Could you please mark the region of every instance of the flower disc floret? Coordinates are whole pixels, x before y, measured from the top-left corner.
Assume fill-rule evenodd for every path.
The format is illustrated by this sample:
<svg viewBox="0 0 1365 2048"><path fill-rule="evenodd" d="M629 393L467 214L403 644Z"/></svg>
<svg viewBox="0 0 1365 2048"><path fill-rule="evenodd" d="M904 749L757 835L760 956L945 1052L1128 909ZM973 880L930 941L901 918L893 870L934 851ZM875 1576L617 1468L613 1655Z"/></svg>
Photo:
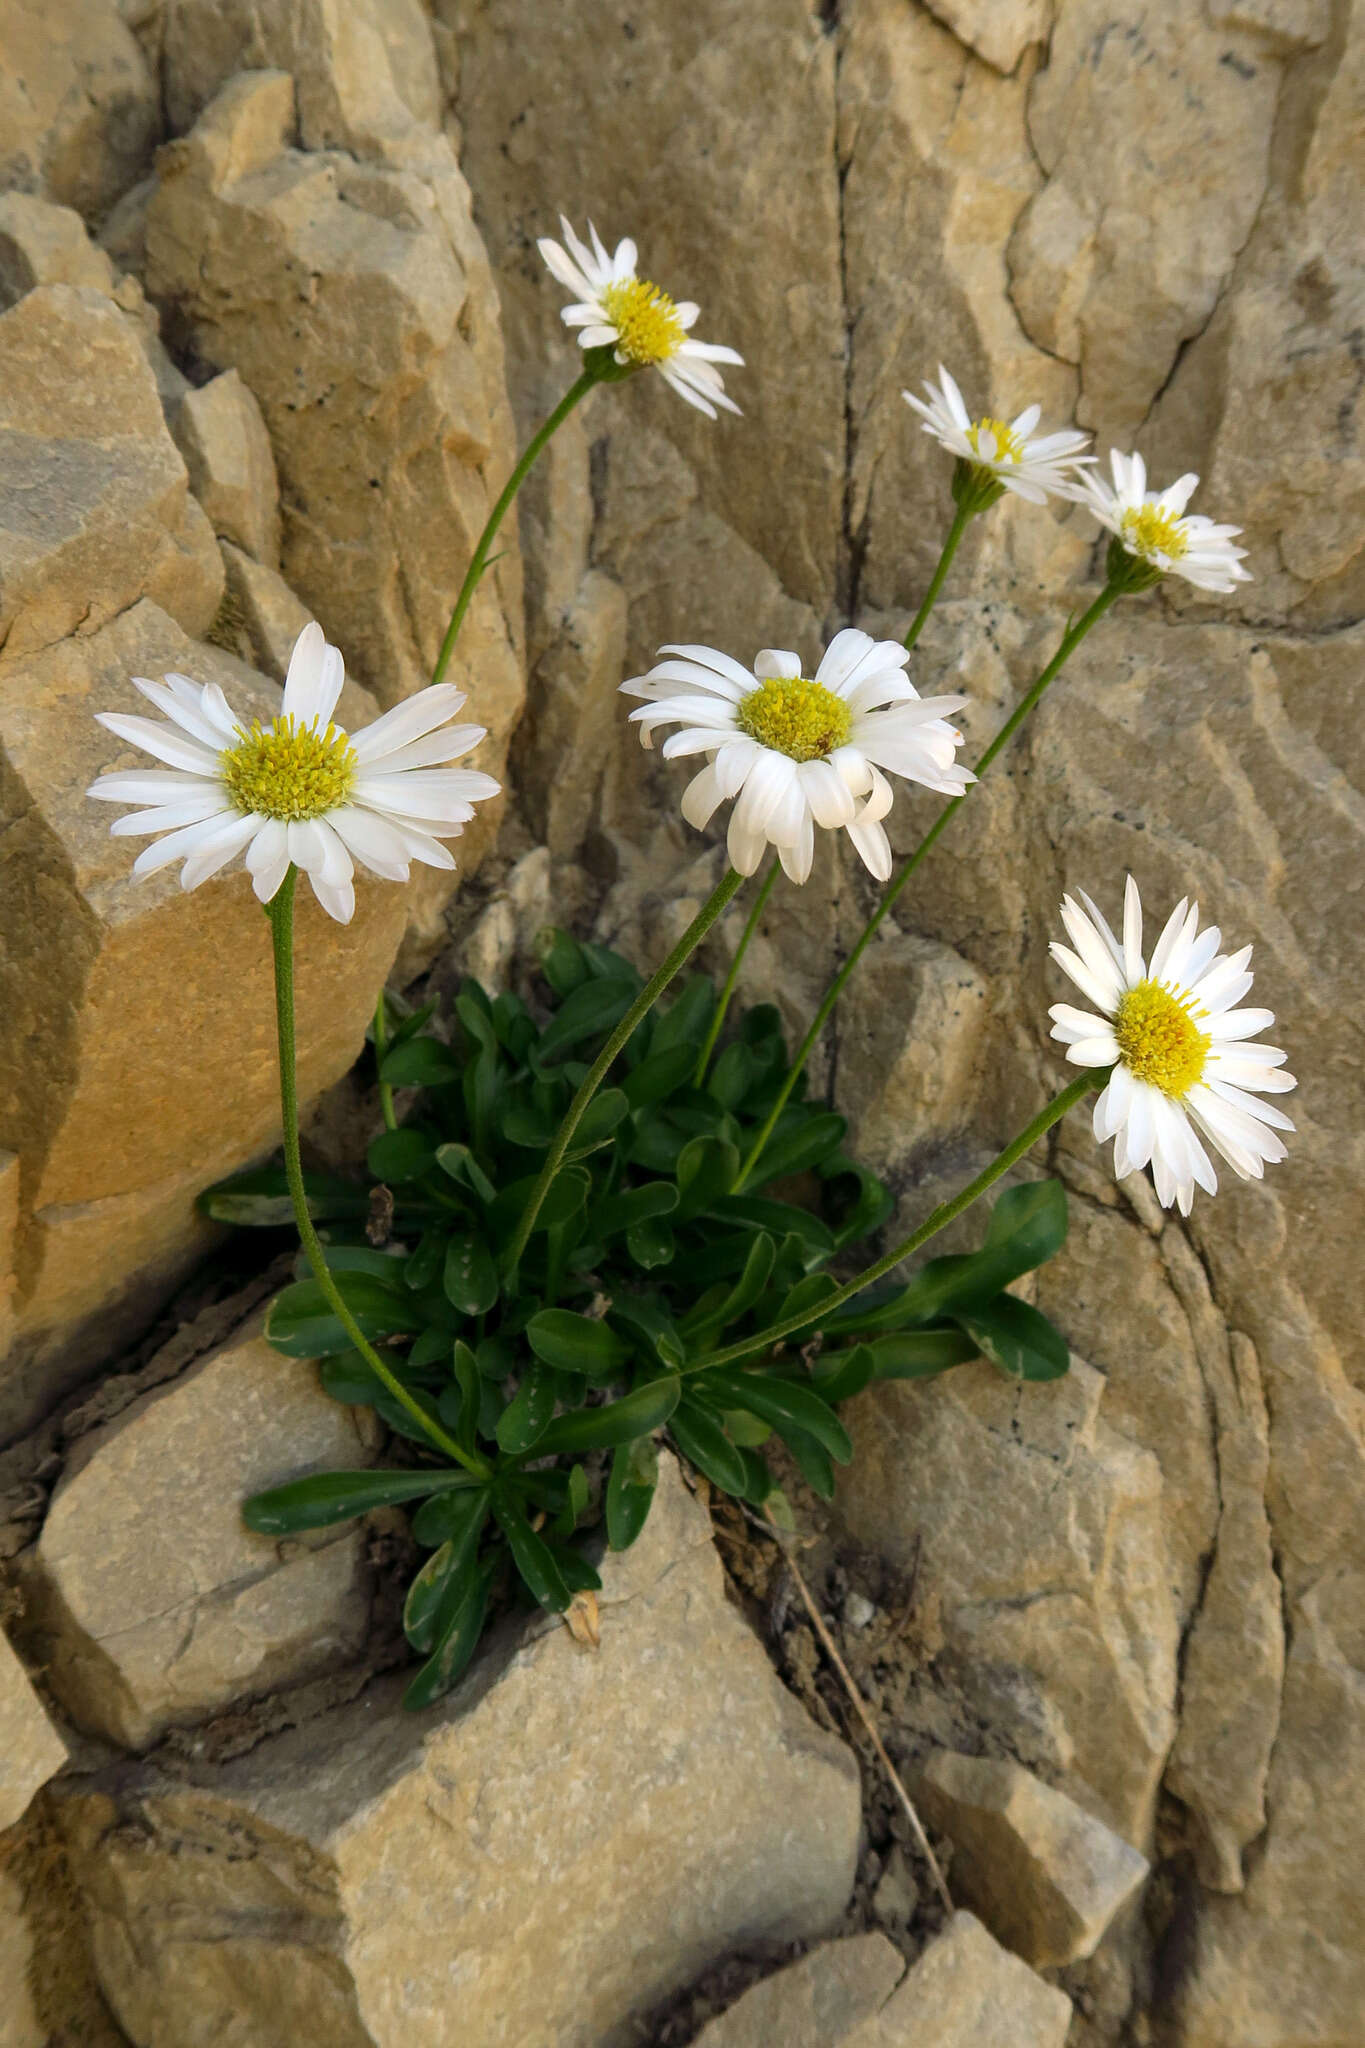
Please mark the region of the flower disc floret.
<svg viewBox="0 0 1365 2048"><path fill-rule="evenodd" d="M221 755L222 776L238 812L289 821L313 819L347 803L359 767L347 733L330 723L323 731L283 715L264 728L257 719L238 745Z"/></svg>
<svg viewBox="0 0 1365 2048"><path fill-rule="evenodd" d="M649 280L634 277L609 285L601 292L602 303L617 332L618 353L643 368L671 359L684 339L685 332L672 297Z"/></svg>
<svg viewBox="0 0 1365 2048"><path fill-rule="evenodd" d="M820 682L800 677L770 677L740 703L736 718L741 729L760 744L799 763L826 759L832 751L848 742L853 718L847 703Z"/></svg>
<svg viewBox="0 0 1365 2048"><path fill-rule="evenodd" d="M1024 443L1009 424L990 416L983 416L967 429L966 437L976 455L987 464L1001 462L1016 464L1023 459Z"/></svg>
<svg viewBox="0 0 1365 2048"><path fill-rule="evenodd" d="M1199 1028L1191 1011L1190 998L1180 999L1156 982L1147 978L1121 997L1114 1017L1114 1033L1124 1065L1140 1080L1150 1084L1172 1099L1181 1099L1202 1078L1205 1061L1212 1042L1209 1034Z"/></svg>

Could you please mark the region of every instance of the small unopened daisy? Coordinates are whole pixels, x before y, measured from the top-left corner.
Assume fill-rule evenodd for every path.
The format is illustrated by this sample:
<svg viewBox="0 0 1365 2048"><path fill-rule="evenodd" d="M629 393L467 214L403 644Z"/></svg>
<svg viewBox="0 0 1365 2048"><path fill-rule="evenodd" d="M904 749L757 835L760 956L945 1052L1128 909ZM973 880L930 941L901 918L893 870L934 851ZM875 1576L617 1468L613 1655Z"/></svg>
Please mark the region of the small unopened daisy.
<svg viewBox="0 0 1365 2048"><path fill-rule="evenodd" d="M266 726L239 722L219 687L172 673L159 682L134 677L134 685L164 717L96 714L104 727L167 765L155 770L105 773L87 791L101 800L147 806L114 821L114 835L159 836L134 861L133 874L144 875L182 859L181 886L193 890L242 852L259 900L273 899L291 863L307 873L318 901L335 920L348 923L354 912L353 870L356 863L385 879L407 880L411 861L449 870L456 862L441 841L459 834L477 802L497 794L500 785L485 773L448 767L486 736L482 727L449 723L465 699L452 684L422 690L353 735L331 721L344 679L343 659L314 621L303 629L291 654L280 714Z"/></svg>
<svg viewBox="0 0 1365 2048"><path fill-rule="evenodd" d="M1033 503L1043 503L1049 494L1065 495L1078 464L1094 459L1085 454L1090 436L1070 429L1031 439L1040 418L1040 407L1032 404L1009 423L987 415L973 421L952 375L940 364L938 387L926 379L927 404L905 390L901 396L921 416L924 431L930 433L962 466L954 481L954 495L960 505L965 494L971 494L971 510L983 510L1007 490Z"/></svg>
<svg viewBox="0 0 1365 2048"><path fill-rule="evenodd" d="M901 641L875 641L863 631L845 628L831 642L813 678L807 678L795 652L762 650L750 671L724 653L700 645L666 645L649 673L621 685L626 693L648 700L631 715L648 747L658 726L677 725L661 749L666 758L706 754L706 764L685 789L681 809L688 823L703 829L721 802L736 798L728 829L728 857L739 873L753 874L769 844L776 847L788 878L802 884L812 871L815 826L846 829L866 866L881 881L891 875L891 850L883 822L892 807L893 791L882 770L953 796L976 778L954 760L961 736L947 718L967 701L961 694L920 699L905 671L908 655Z"/></svg>
<svg viewBox="0 0 1365 2048"><path fill-rule="evenodd" d="M1127 879L1121 942L1087 896L1063 900L1062 917L1074 949L1053 942L1050 952L1100 1015L1061 1004L1052 1007L1053 1037L1067 1045L1067 1059L1083 1066L1113 1068L1094 1108L1093 1128L1097 1141L1115 1140L1114 1167L1119 1179L1151 1163L1158 1199L1188 1215L1196 1184L1215 1194L1218 1182L1200 1133L1242 1178L1261 1178L1264 1164L1287 1156L1277 1131L1294 1129L1289 1117L1257 1095L1285 1093L1297 1084L1284 1069L1285 1052L1250 1041L1275 1021L1270 1010L1238 1007L1251 988L1250 946L1224 956L1218 927L1199 930L1198 906L1182 898L1168 920L1147 963L1142 952L1143 916L1138 887Z"/></svg>
<svg viewBox="0 0 1365 2048"><path fill-rule="evenodd" d="M743 358L733 348L692 340L689 332L699 314L695 302L678 302L656 284L639 276L636 242L624 238L610 256L593 225L589 222L590 248L583 243L562 215L563 245L547 237L538 241L538 250L554 277L577 297L562 313L564 324L577 329L581 349L612 347L615 364L624 369L657 368L667 383L690 404L714 419L717 406L737 414L741 410L725 393L718 363L743 366Z"/></svg>
<svg viewBox="0 0 1365 2048"><path fill-rule="evenodd" d="M1112 486L1099 474L1082 473L1076 477L1068 494L1085 505L1116 538L1110 546L1109 580L1124 581L1131 590L1152 586L1163 574L1174 573L1199 588L1224 594L1251 577L1241 565L1247 551L1232 544L1242 529L1184 512L1200 478L1188 472L1159 494L1148 490L1143 457L1110 451Z"/></svg>

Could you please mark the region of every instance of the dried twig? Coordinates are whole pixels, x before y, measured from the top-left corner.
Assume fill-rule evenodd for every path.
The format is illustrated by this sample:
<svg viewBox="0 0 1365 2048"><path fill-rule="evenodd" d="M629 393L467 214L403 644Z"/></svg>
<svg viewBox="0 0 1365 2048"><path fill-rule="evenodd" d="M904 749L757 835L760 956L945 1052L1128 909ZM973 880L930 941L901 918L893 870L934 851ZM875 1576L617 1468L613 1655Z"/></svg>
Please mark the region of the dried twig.
<svg viewBox="0 0 1365 2048"><path fill-rule="evenodd" d="M771 1523L751 1510L742 1502L737 1502L746 1519L776 1542L781 1550L820 1641L869 1737L879 1760L902 1807L929 1868L942 1903L950 1916L955 1909L942 1871L903 1781L885 1747L871 1713L847 1667L817 1606L791 1549Z"/></svg>

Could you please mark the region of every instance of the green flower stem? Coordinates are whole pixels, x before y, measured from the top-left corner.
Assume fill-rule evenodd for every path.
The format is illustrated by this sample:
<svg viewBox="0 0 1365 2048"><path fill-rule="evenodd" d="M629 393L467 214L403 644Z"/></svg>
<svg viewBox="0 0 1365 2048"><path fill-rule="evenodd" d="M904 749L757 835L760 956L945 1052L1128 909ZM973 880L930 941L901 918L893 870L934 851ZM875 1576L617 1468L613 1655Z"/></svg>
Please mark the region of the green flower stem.
<svg viewBox="0 0 1365 2048"><path fill-rule="evenodd" d="M971 502L958 505L934 572L919 609L904 639L905 648L912 650L935 603L961 540L977 508Z"/></svg>
<svg viewBox="0 0 1365 2048"><path fill-rule="evenodd" d="M1108 1080L1111 1068L1085 1069L1040 1111L982 1172L956 1195L934 1209L921 1225L886 1254L813 1309L783 1321L684 1367L687 1374L725 1365L768 1348L790 1334L806 1329L844 1304L910 1256L972 1204L1090 1091L1101 1088Z"/></svg>
<svg viewBox="0 0 1365 2048"><path fill-rule="evenodd" d="M714 892L610 1035L562 1119L504 1258L504 1271L509 1281L515 1273L550 1185L562 1165L577 1126L617 1056L662 993L713 926L746 877L729 868Z"/></svg>
<svg viewBox="0 0 1365 2048"><path fill-rule="evenodd" d="M971 793L974 783L944 806L932 826L895 876L826 993L803 1040L773 1108L750 1149L736 1185L737 1193L746 1184L832 1011L875 934L917 868ZM1124 584L1110 580L1084 614L1067 630L1051 659L982 754L976 768L978 782L1024 722L1077 645L1124 592Z"/></svg>
<svg viewBox="0 0 1365 2048"><path fill-rule="evenodd" d="M755 932L780 871L780 862L775 858L755 900L741 936L714 1015L698 1059L693 1079L694 1088L702 1088L711 1055L718 1040L746 951Z"/></svg>
<svg viewBox="0 0 1365 2048"><path fill-rule="evenodd" d="M271 924L274 963L279 1067L285 1170L299 1235L317 1284L354 1345L379 1380L410 1415L433 1445L476 1476L485 1477L490 1469L484 1459L465 1451L434 1421L369 1344L352 1315L329 1268L308 1209L299 1146L293 958L293 913L297 870L291 864L274 898L265 908Z"/></svg>
<svg viewBox="0 0 1365 2048"><path fill-rule="evenodd" d="M465 614L487 563L489 549L521 485L554 433L579 403L603 378L599 367L587 367L529 441L491 511L472 556L430 680L434 685L444 679Z"/></svg>
<svg viewBox="0 0 1365 2048"><path fill-rule="evenodd" d="M386 1016L385 990L382 985L377 997L373 1023L373 1039L377 1069L379 1069L378 1093L383 1121L388 1131L394 1131L398 1126L394 1106L392 1086L382 1079L382 1066L388 1048Z"/></svg>

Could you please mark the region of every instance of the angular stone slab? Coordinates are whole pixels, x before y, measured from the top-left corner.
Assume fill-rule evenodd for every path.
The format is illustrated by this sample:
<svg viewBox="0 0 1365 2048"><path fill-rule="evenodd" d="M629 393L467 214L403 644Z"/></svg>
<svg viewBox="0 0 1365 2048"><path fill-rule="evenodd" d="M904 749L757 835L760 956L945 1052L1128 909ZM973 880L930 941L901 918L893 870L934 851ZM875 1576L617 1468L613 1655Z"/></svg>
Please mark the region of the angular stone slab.
<svg viewBox="0 0 1365 2048"><path fill-rule="evenodd" d="M370 1462L354 1411L323 1395L311 1363L284 1359L265 1342L259 1314L181 1378L144 1396L107 1426L82 1441L57 1490L26 1574L29 1613L51 1685L75 1721L129 1748L145 1747L172 1724L193 1723L235 1699L312 1677L356 1654L363 1642L370 1614L364 1532L352 1523L285 1546L248 1530L240 1517L245 1495L312 1469L351 1468Z"/></svg>
<svg viewBox="0 0 1365 2048"><path fill-rule="evenodd" d="M875 1932L821 1945L786 1968L758 1982L700 2032L695 2048L805 2048L837 2048L857 2025L878 2013L905 1974L904 1960L886 1936Z"/></svg>
<svg viewBox="0 0 1365 2048"><path fill-rule="evenodd" d="M880 2013L847 2036L847 2048L1063 2048L1072 2016L1071 2001L1058 1989L1044 1983L1024 1963L997 1944L970 1912L958 1912L925 1950Z"/></svg>
<svg viewBox="0 0 1365 2048"><path fill-rule="evenodd" d="M760 1646L729 1602L707 1519L666 1460L653 1515L637 1547L603 1566L601 1649L582 1649L559 1620L540 1618L485 1650L458 1693L436 1713L406 1717L397 1705L401 1680L374 1685L356 1703L270 1741L200 1783L125 1767L65 1804L65 1826L90 1911L97 1969L110 2004L133 2041L197 2048L474 2048L594 2048L626 2038L630 2020L738 1943L815 1937L839 1919L851 1888L861 1816L857 1770L844 1744L816 1728L775 1677Z"/></svg>
<svg viewBox="0 0 1365 2048"><path fill-rule="evenodd" d="M919 1776L917 1798L927 1818L954 1842L953 1881L957 1894L980 1914L996 1936L1036 1968L1057 1967L1091 1956L1116 1915L1147 1877L1148 1861L1099 1820L1017 1763L936 1751Z"/></svg>
<svg viewBox="0 0 1365 2048"><path fill-rule="evenodd" d="M0 1631L0 1833L19 1820L35 1793L67 1760L67 1750L50 1721L7 1637Z"/></svg>
<svg viewBox="0 0 1365 2048"><path fill-rule="evenodd" d="M279 565L280 519L278 481L268 433L256 399L235 370L228 370L205 385L187 392L174 419L174 438L188 469L191 488L217 533L269 568Z"/></svg>

